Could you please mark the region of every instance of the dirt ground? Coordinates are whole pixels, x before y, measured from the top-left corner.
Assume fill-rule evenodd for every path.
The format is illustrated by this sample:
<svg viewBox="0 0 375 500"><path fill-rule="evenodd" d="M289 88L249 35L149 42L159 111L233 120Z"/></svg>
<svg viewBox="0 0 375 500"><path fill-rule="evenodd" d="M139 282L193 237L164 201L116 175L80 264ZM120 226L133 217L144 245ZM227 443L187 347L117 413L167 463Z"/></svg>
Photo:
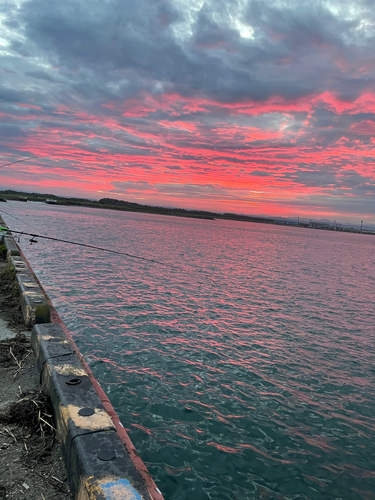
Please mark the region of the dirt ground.
<svg viewBox="0 0 375 500"><path fill-rule="evenodd" d="M17 289L4 259L0 255L0 321L6 331L10 330L16 334L14 339L0 340L0 500L18 499L43 500L72 500L67 481L66 472L58 444L55 438L52 410L48 398L41 390L38 373L29 340L30 333L25 327L19 305Z"/></svg>

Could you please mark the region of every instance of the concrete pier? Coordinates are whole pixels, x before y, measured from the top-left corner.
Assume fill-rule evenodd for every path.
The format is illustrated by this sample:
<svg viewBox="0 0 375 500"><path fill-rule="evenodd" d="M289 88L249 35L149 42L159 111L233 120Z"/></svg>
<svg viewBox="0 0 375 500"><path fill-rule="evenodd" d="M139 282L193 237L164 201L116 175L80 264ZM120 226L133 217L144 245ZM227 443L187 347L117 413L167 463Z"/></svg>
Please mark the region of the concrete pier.
<svg viewBox="0 0 375 500"><path fill-rule="evenodd" d="M163 500L162 496L137 453L131 441L107 397L92 373L35 275L22 252L10 234L0 234L0 244L5 245L7 256L7 265L14 276L19 292L20 304L25 323L28 327L32 327L31 342L43 389L51 398L58 438L68 475L72 495L75 500ZM0 218L0 226L5 226L4 221Z"/></svg>

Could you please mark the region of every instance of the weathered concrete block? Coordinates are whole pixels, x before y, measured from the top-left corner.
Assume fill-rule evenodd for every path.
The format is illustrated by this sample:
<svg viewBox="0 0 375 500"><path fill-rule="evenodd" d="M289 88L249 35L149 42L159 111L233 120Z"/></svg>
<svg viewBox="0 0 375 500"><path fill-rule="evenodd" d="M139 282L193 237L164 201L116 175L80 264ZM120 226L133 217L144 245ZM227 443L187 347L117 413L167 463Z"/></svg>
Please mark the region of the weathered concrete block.
<svg viewBox="0 0 375 500"><path fill-rule="evenodd" d="M50 323L51 319L51 314L50 307L47 300L42 292L39 287L20 293L20 301L21 309L26 327L32 327L36 324L43 323Z"/></svg>
<svg viewBox="0 0 375 500"><path fill-rule="evenodd" d="M31 273L25 270L21 272L21 271L16 274L16 279L17 283L20 293L21 294L28 291L40 291L40 289L36 281Z"/></svg>
<svg viewBox="0 0 375 500"><path fill-rule="evenodd" d="M9 258L9 256L20 256L20 251L14 240L12 236L3 236L3 242L7 249L7 258Z"/></svg>
<svg viewBox="0 0 375 500"><path fill-rule="evenodd" d="M59 441L67 470L72 493L75 500L108 500L112 499L131 500L152 500L145 481L136 468L118 435L110 417L106 411L89 378L60 325L51 323L43 325L35 325L32 332L31 342L36 358L44 389L51 397Z"/></svg>
<svg viewBox="0 0 375 500"><path fill-rule="evenodd" d="M37 360L37 365L41 373L41 380L44 390L50 395L55 412L57 431L64 455L70 455L71 442L77 435L104 430L116 430L80 361L66 337L60 325L51 323L43 325L37 325L33 328L31 342L33 350ZM81 416L82 412L87 414Z"/></svg>
<svg viewBox="0 0 375 500"><path fill-rule="evenodd" d="M30 271L25 261L21 256L8 254L8 261L13 267L16 273L16 279L19 290L20 298L20 305L26 327L32 327L36 324L41 323L50 323L50 317L51 313L49 304L46 298Z"/></svg>
<svg viewBox="0 0 375 500"><path fill-rule="evenodd" d="M18 273L24 273L29 272L29 268L24 260L21 256L14 255L10 255L8 251L7 258L8 262L10 262L14 268L17 274Z"/></svg>
<svg viewBox="0 0 375 500"><path fill-rule="evenodd" d="M68 467L68 473L71 478L71 489L75 498L87 500L95 499L108 500L112 499L131 500L152 500L152 497L146 488L144 480L130 459L126 450L115 432L107 431L98 433L79 436L73 441L72 451Z"/></svg>
<svg viewBox="0 0 375 500"><path fill-rule="evenodd" d="M49 323L47 324L39 324L34 326L31 335L31 343L39 370L41 373L45 362L51 358L55 358L74 354L75 351L67 338L60 324L54 323Z"/></svg>

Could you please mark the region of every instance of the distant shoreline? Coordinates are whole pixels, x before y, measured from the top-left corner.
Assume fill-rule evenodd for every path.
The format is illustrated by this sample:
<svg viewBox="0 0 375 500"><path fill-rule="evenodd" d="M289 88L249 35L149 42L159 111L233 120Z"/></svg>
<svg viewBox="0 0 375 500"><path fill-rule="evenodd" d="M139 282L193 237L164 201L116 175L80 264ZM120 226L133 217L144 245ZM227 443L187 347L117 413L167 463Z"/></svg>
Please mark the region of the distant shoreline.
<svg viewBox="0 0 375 500"><path fill-rule="evenodd" d="M179 208L169 208L146 205L109 198L104 198L98 201L95 201L82 198L70 198L49 194L30 193L11 190L4 190L0 192L0 201L5 202L9 200L26 202L29 201L65 206L80 206L92 208L98 208L122 211L155 214L198 219L209 220L229 220L277 225L344 232L367 234L375 235L375 231L370 230L342 227L341 224L331 224L312 221L308 223L304 222L296 222L285 219L269 218L226 213L222 214L213 212L197 210L190 210Z"/></svg>

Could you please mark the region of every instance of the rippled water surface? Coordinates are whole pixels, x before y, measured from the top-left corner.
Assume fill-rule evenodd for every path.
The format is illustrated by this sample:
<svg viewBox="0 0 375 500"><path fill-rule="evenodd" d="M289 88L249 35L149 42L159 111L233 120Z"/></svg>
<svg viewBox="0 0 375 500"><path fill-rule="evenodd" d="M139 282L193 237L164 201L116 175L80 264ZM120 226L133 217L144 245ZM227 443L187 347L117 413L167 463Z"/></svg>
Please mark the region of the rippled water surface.
<svg viewBox="0 0 375 500"><path fill-rule="evenodd" d="M0 208L21 220L2 214L10 227L108 248L162 261L166 266L46 240L31 245L23 235L21 245L32 266L109 397L166 500L329 499L375 499L375 338L374 289L375 237L241 222L198 220L71 207L10 202Z"/></svg>

